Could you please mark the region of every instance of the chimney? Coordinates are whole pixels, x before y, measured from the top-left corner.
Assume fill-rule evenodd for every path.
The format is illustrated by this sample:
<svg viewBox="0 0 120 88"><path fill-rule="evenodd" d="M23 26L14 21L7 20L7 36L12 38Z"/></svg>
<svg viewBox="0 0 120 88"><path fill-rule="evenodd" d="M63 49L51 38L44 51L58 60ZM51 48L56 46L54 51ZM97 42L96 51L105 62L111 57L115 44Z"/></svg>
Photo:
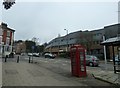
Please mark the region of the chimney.
<svg viewBox="0 0 120 88"><path fill-rule="evenodd" d="M1 22L2 27L7 27L7 24L2 22L2 24Z"/></svg>

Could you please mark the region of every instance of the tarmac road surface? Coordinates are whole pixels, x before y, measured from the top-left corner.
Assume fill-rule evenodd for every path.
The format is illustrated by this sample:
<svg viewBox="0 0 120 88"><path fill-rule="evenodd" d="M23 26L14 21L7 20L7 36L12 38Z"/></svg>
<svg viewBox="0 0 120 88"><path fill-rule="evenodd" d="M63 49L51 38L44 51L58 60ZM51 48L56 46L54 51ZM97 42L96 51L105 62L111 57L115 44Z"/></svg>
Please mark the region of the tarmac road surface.
<svg viewBox="0 0 120 88"><path fill-rule="evenodd" d="M16 63L16 58L11 59L7 60L7 62L2 61L2 73L3 71L2 78L2 85L5 86L88 86L92 88L94 86L112 86L114 85L95 79L92 75L92 74L87 73L87 77L78 78L71 75L71 68L70 64L71 64L69 59L65 59L61 58L52 59L41 57L34 57L33 63L28 63L28 57L21 57L21 58L19 62L20 63ZM87 67L88 70L92 69L100 71L97 67L95 68L91 68Z"/></svg>

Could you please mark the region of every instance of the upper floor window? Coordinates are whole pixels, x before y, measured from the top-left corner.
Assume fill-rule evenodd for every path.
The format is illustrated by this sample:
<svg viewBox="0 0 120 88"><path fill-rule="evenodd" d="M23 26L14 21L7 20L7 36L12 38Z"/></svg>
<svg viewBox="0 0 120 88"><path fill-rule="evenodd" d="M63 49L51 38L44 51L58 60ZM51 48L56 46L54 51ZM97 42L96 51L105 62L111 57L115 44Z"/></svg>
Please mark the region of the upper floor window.
<svg viewBox="0 0 120 88"><path fill-rule="evenodd" d="M101 36L103 34L101 33L98 33L94 34L94 36Z"/></svg>
<svg viewBox="0 0 120 88"><path fill-rule="evenodd" d="M0 45L2 42L2 36L0 36Z"/></svg>
<svg viewBox="0 0 120 88"><path fill-rule="evenodd" d="M74 39L75 38L70 38L70 40Z"/></svg>
<svg viewBox="0 0 120 88"><path fill-rule="evenodd" d="M10 34L10 31L7 31L7 35L9 38Z"/></svg>
<svg viewBox="0 0 120 88"><path fill-rule="evenodd" d="M101 33L96 34L99 36L100 36L103 34Z"/></svg>
<svg viewBox="0 0 120 88"><path fill-rule="evenodd" d="M0 27L0 36L2 36L3 31Z"/></svg>

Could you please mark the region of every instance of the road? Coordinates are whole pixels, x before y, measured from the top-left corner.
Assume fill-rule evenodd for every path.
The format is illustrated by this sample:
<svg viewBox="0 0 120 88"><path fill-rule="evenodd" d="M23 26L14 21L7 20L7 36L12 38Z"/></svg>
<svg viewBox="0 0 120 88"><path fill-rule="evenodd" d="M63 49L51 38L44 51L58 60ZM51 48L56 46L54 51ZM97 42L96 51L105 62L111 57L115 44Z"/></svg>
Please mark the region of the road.
<svg viewBox="0 0 120 88"><path fill-rule="evenodd" d="M94 86L113 86L110 84L96 79L92 76L93 75L88 73L86 77L79 78L71 76L71 64L70 59L60 58L51 59L42 57L33 57L33 63L28 63L28 57L26 56L21 56L20 59L19 63L16 63L16 58L9 58L5 64L4 59L3 61L3 85L6 86L30 86L28 85L33 86L88 86L92 88ZM87 65L87 70L99 71L101 70L101 66L99 67L88 67ZM13 76L10 76L12 75L8 74L11 69L17 70L15 71L11 71L14 73L18 73ZM32 77L31 75L32 73ZM17 80L19 81L16 81Z"/></svg>
<svg viewBox="0 0 120 88"><path fill-rule="evenodd" d="M33 57L33 59L35 61L39 60L39 61L48 62L48 61L53 61L54 63L58 63L61 64L62 63L62 65L67 65L67 64L70 65L71 62L70 62L70 59L67 59L67 58L57 58L57 60L56 59L49 59L48 58L47 59L43 57ZM114 69L113 69L113 62L107 62L107 65L106 66L104 61L100 61L100 64L99 67L89 67L89 66L86 67L89 69L89 68L91 68L91 69L93 68L97 70L97 69L101 69L101 70L113 71ZM21 60L28 61L29 58L28 56L21 56ZM31 57L32 58L32 57ZM55 61L55 62L54 62Z"/></svg>

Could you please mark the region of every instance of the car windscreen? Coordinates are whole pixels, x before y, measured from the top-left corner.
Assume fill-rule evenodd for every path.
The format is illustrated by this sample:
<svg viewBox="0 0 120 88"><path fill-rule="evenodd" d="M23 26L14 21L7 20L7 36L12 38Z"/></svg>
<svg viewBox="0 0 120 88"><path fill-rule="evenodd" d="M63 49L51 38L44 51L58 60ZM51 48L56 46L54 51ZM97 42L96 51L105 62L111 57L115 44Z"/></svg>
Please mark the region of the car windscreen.
<svg viewBox="0 0 120 88"><path fill-rule="evenodd" d="M99 59L95 56L91 56L91 58L95 58L93 59L97 60Z"/></svg>

